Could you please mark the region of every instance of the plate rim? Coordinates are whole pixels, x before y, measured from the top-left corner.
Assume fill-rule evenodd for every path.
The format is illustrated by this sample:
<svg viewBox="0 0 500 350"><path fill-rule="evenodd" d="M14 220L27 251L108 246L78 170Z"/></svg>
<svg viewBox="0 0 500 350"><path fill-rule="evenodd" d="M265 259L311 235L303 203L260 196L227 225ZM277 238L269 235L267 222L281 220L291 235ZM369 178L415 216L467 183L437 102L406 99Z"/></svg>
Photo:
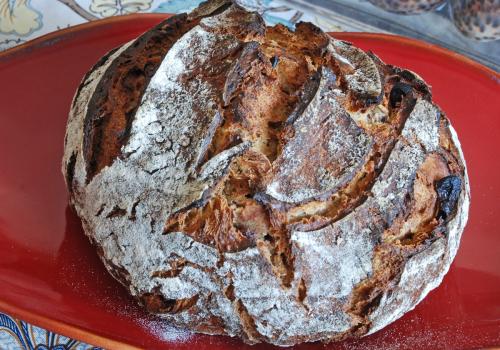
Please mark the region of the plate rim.
<svg viewBox="0 0 500 350"><path fill-rule="evenodd" d="M162 13L141 13L110 17L89 22L85 22L68 28L48 33L19 45L0 52L0 68L10 60L32 53L32 51L50 47L54 44L63 40L67 40L81 32L85 32L103 26L144 20L159 21L172 16L172 14ZM0 299L0 311L4 312L10 316L17 318L41 328L55 332L95 346L99 346L109 349L142 349L124 342L117 337L100 335L89 329L76 326L64 321L54 319L8 303ZM439 46L419 40L392 34L359 32L328 32L337 39L349 41L353 38L378 40L388 42L395 42L441 55L472 68L478 73L483 74L494 81L500 86L500 73L480 63L460 54Z"/></svg>
<svg viewBox="0 0 500 350"><path fill-rule="evenodd" d="M13 317L45 330L49 331L86 343L91 346L101 347L107 349L141 350L142 348L134 346L117 339L97 334L90 330L73 325L67 322L53 319L44 315L29 311L15 306L0 300L0 312L3 312L9 316Z"/></svg>

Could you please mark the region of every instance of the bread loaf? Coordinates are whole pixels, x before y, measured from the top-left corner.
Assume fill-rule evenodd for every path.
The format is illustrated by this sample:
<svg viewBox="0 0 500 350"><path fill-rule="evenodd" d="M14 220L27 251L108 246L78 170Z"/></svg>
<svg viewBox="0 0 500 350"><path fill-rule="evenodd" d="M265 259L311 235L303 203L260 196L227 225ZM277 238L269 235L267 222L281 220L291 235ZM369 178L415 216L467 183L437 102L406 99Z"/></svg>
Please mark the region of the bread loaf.
<svg viewBox="0 0 500 350"><path fill-rule="evenodd" d="M464 160L456 134L443 112L433 103L429 86L415 73L389 65L346 42L335 40L310 23L298 23L294 32L281 25L266 27L261 17L228 0L210 0L192 12L171 17L138 38L105 55L85 76L73 100L67 127L63 168L71 203L107 269L149 311L178 326L197 332L238 336L248 343L266 342L286 346L308 341L330 341L372 334L409 311L440 283L457 251L469 208L469 186Z"/></svg>

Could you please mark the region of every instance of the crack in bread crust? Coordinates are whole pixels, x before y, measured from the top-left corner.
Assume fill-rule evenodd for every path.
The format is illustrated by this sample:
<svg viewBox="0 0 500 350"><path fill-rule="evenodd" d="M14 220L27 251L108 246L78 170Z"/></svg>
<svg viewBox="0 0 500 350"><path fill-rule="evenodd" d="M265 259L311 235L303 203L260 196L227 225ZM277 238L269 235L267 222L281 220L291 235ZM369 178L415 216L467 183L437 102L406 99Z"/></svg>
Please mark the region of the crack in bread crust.
<svg viewBox="0 0 500 350"><path fill-rule="evenodd" d="M222 252L239 251L258 245L284 286L289 286L293 277L293 262L288 241L289 234L284 226L279 213L254 198L271 170L271 165L280 152L284 122L298 102L297 90L306 82L307 75L314 69L312 61L320 61L329 40L312 25L301 24L295 34L283 27L267 29L272 33L256 30L257 35L244 40L253 40L240 43L241 50L231 57L224 71L218 72L218 76L226 77L224 81L214 80L223 92L219 107L222 111L223 120L212 138L212 143L208 149L205 162L239 142L251 141L251 148L233 161L227 175L210 195L211 199L201 208L184 209L167 219L164 233L180 231L190 235L196 240L216 247ZM286 54L282 54L268 36L287 43L289 49ZM313 33L317 36L309 46L297 39ZM241 33L232 33L230 24L223 32L241 38ZM304 51L316 55L307 60L303 56ZM272 59L279 54L279 61L273 67Z"/></svg>
<svg viewBox="0 0 500 350"><path fill-rule="evenodd" d="M355 176L332 196L321 201L312 201L288 209L288 223L293 229L304 230L316 230L343 218L365 202L368 197L377 177L383 169L392 151L408 117L413 109L417 97L427 99L428 94L418 94L417 89L420 84L413 79L403 83L409 88L404 95L399 96L397 103L391 103L390 97L393 93L396 83L402 78L397 75L397 71L385 68L378 60L377 65L382 74L387 77L387 81L384 85L384 98L381 105L361 113L357 111L351 112L351 116L374 140L366 160Z"/></svg>
<svg viewBox="0 0 500 350"><path fill-rule="evenodd" d="M408 203L381 236L381 242L375 249L372 261L373 271L371 276L357 284L350 297L350 301L346 308L347 312L351 314L356 321L358 332L368 332L370 325L370 315L378 305L384 293L390 292L395 286L399 280L405 264L410 258L427 248L435 241L442 238L445 234L444 220L438 216L439 199L435 190L436 183L450 175L450 169L444 158L438 153L430 153L426 157L416 174L413 190Z"/></svg>
<svg viewBox="0 0 500 350"><path fill-rule="evenodd" d="M136 111L145 88L171 45L182 35L193 27L196 23L188 23L186 14L172 17L161 23L138 39L115 60L101 79L89 103L85 123L84 152L87 165L87 183L103 168L110 164L121 153L121 146L127 142L134 113ZM125 94L126 99L119 98Z"/></svg>
<svg viewBox="0 0 500 350"><path fill-rule="evenodd" d="M91 180L102 168L111 164L115 158L121 155L121 147L127 143L134 114L137 110L145 89L167 52L176 41L199 23L202 18L224 10L230 5L231 1L217 1L202 7L197 12L189 15L181 14L170 17L142 35L115 60L101 78L92 97L88 103L88 108L84 123L85 127L85 136L83 142L84 155L86 160L87 182ZM123 99L122 95L128 97ZM108 55L113 54L112 50Z"/></svg>

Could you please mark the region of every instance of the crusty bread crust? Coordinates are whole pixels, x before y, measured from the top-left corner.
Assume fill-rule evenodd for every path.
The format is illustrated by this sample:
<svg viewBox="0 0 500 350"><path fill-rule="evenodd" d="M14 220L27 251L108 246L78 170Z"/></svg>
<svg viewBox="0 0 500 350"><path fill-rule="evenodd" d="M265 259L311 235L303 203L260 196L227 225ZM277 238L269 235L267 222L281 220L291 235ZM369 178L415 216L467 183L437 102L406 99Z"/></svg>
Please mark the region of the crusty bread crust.
<svg viewBox="0 0 500 350"><path fill-rule="evenodd" d="M470 191L463 155L456 135L447 118L432 101L430 89L417 74L388 65L348 43L332 39L310 23L299 23L294 33L283 26L266 27L260 15L248 12L229 0L211 0L193 12L173 17L139 38L109 53L85 76L75 96L68 122L62 168L74 207L107 269L148 309L176 325L198 332L239 336L249 343L267 342L284 346L315 340L330 341L370 334L401 317L440 283L455 256L468 213Z"/></svg>

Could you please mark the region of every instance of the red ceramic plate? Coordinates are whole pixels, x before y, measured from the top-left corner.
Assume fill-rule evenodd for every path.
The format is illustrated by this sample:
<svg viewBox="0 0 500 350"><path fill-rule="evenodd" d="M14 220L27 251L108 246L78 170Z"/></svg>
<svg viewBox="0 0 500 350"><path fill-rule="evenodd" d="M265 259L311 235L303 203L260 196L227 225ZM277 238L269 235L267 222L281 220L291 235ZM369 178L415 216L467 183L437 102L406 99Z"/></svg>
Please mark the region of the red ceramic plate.
<svg viewBox="0 0 500 350"><path fill-rule="evenodd" d="M250 348L236 339L218 336L193 335L174 329L141 311L122 287L109 276L82 232L79 220L67 205L67 197L60 169L66 120L72 97L83 75L106 51L135 37L163 19L166 15L136 15L95 22L53 34L0 54L0 310L51 330L108 348L219 349ZM469 221L457 257L443 283L411 312L390 326L364 339L327 345L327 349L365 349L472 348L500 346L500 168L498 160L500 121L500 75L463 57L437 47L412 40L393 36L370 34L338 33L336 37L350 41L364 49L372 50L386 62L414 70L432 85L435 100L450 117L462 141L472 186L472 204ZM307 344L296 347L302 349L323 349L323 344Z"/></svg>

